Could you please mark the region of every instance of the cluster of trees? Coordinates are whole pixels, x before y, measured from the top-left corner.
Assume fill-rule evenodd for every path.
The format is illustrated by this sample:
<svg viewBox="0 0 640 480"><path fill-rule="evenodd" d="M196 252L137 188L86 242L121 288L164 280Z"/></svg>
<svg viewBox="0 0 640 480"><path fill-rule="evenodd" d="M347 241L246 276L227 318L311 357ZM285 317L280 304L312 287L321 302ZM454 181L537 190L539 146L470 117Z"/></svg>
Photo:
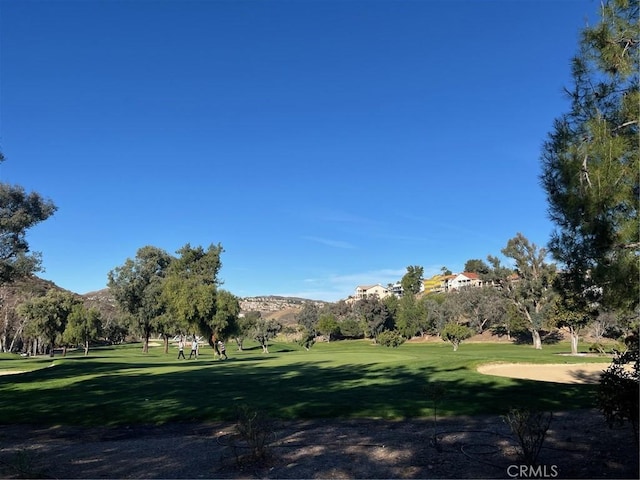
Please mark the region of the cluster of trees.
<svg viewBox="0 0 640 480"><path fill-rule="evenodd" d="M150 335L154 333L164 338L164 351L168 353L169 339L176 335L203 336L218 355L217 341L234 338L240 350L245 338L250 337L259 342L264 352L268 354L268 343L281 330L281 325L272 320L264 319L254 314L241 317L239 299L228 291L220 288L221 283L218 277L223 249L221 245L210 245L207 249L186 244L172 256L162 249L151 246L141 247L133 259L127 259L124 264L108 273L108 285L121 309L129 315L143 339L143 351L147 353Z"/></svg>
<svg viewBox="0 0 640 480"><path fill-rule="evenodd" d="M404 293L401 297L391 296L381 299L376 297L362 299L350 304L343 301L321 307L308 303L296 318L301 328L300 336L302 344L309 348L320 334L329 340L336 338L368 337L383 345L396 346L415 336L436 335L451 343L455 351L463 340L487 330L510 337L516 333L529 332L534 348L542 349L542 332L565 326L571 335L573 353L577 353L578 338L589 325L598 336L619 336L632 330L634 324L628 315L620 314L592 305L587 313L568 307L558 288L562 285L563 272L559 272L555 264L547 260L547 249L539 248L519 233L500 251L515 266L505 267L497 257L489 255L487 261L472 259L466 262L465 271L477 273L482 281L482 287L471 286L449 292L419 294L424 267L410 265L401 281Z"/></svg>
<svg viewBox="0 0 640 480"><path fill-rule="evenodd" d="M108 273L109 291L117 303L118 311L106 317L98 308L86 306L82 298L73 293L28 282L16 282L11 285L21 292L11 310L3 310L7 319L12 315L13 335L9 335L10 328L5 329L4 338L12 338L7 351L23 350L34 354L48 352L52 357L57 347L82 346L86 355L94 342L119 343L131 336L142 338L143 352L148 352L151 335L163 338L165 352L168 353L170 339L177 335L205 337L218 354L217 341L233 338L241 350L245 338L252 338L262 346L264 352L268 353L268 344L282 328L278 322L261 318L259 311L240 316L239 298L220 287L218 276L221 265L220 256L224 249L219 245L211 245L206 249L185 244L174 256L155 246L146 246L139 249L134 258L128 258L125 262Z"/></svg>

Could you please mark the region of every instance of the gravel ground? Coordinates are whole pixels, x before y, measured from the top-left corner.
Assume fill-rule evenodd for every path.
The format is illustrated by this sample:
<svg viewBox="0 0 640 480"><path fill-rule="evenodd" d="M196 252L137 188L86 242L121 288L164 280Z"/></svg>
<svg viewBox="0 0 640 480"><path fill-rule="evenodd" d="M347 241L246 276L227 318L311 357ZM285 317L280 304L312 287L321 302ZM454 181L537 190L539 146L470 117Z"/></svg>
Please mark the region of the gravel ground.
<svg viewBox="0 0 640 480"><path fill-rule="evenodd" d="M183 478L313 479L320 478L362 479L371 478L514 478L520 464L515 442L508 427L500 417L487 416L438 419L436 428L431 420L384 421L374 420L323 420L274 423L272 439L262 459L254 460L245 445L234 440L234 424L217 423L107 428L0 426L0 478L109 478L152 478L156 479ZM598 411L556 412L539 458L539 478L638 478L638 451L629 428L609 429ZM433 442L434 432L438 442Z"/></svg>

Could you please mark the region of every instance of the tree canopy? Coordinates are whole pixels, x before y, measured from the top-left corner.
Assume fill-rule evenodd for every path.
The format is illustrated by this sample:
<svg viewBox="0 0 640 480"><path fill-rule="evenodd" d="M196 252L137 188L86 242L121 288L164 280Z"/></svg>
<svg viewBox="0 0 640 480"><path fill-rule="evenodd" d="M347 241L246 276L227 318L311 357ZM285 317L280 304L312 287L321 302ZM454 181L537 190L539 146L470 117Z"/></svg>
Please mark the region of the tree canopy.
<svg viewBox="0 0 640 480"><path fill-rule="evenodd" d="M39 271L41 267L41 255L37 252L31 252L26 237L27 230L50 217L57 209L53 202L44 198L35 192L27 193L23 187L0 182L0 284L11 282L17 278ZM4 156L0 152L0 164L5 160Z"/></svg>
<svg viewBox="0 0 640 480"><path fill-rule="evenodd" d="M568 282L578 294L596 287L601 293L600 302L608 308L635 310L640 299L639 265L640 227L638 218L640 138L638 125L640 117L639 66L640 23L638 19L639 0L606 0L601 6L599 23L584 29L580 39L578 52L572 62L573 85L565 90L571 102L569 111L557 118L542 150L542 165L541 182L546 192L550 217L556 226L549 243L550 251L566 273Z"/></svg>
<svg viewBox="0 0 640 480"><path fill-rule="evenodd" d="M143 351L148 353L148 344L154 321L165 313L165 305L161 297L165 277L173 258L162 249L151 246L145 246L138 250L134 259L127 259L122 266L117 267L108 273L108 285L121 309L132 316L140 329L143 336Z"/></svg>
<svg viewBox="0 0 640 480"><path fill-rule="evenodd" d="M505 298L527 321L527 326L533 337L533 345L537 350L542 348L540 331L543 327L546 316L553 304L554 298L553 284L556 273L555 265L547 262L547 250L543 248L538 248L536 244L531 243L523 234L519 233L508 241L506 246L501 251L504 256L512 260L516 266L513 270L503 266L497 257L489 256L488 260L492 266L490 273L484 277L499 287Z"/></svg>
<svg viewBox="0 0 640 480"><path fill-rule="evenodd" d="M218 278L219 271L222 265L220 257L223 251L222 245L210 245L206 250L201 246L193 247L188 243L177 251L178 256L172 263L169 269L163 287L162 297L172 315L180 322L190 327L194 332L205 336L213 347L213 338L221 335L227 326L227 314L235 310L233 299L224 297L225 305L225 314L216 316L218 308L218 287L221 282Z"/></svg>
<svg viewBox="0 0 640 480"><path fill-rule="evenodd" d="M420 292L422 284L424 271L423 267L419 266L408 266L407 271L401 280L401 284L404 294L412 294L414 295Z"/></svg>

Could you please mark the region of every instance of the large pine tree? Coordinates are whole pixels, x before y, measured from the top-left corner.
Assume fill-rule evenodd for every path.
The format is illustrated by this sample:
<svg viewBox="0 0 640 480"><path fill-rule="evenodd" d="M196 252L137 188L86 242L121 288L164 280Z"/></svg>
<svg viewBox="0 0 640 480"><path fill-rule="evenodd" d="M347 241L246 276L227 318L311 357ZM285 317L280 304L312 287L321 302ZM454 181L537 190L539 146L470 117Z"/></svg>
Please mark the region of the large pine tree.
<svg viewBox="0 0 640 480"><path fill-rule="evenodd" d="M602 307L632 312L637 310L640 296L639 283L640 227L638 217L640 139L638 126L640 115L639 68L639 0L607 0L601 6L599 22L582 30L578 52L572 63L573 86L567 90L571 103L570 110L556 119L553 129L543 147L541 181L547 195L550 217L557 227L549 244L550 250L565 272L563 276L577 294L592 293L597 297L585 301L597 301Z"/></svg>

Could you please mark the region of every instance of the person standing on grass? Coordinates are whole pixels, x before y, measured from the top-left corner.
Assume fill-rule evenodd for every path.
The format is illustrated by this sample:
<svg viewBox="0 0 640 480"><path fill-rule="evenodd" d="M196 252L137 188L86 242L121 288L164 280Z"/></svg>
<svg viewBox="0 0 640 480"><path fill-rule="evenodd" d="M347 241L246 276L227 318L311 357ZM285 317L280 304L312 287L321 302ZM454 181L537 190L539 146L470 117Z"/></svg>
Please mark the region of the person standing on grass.
<svg viewBox="0 0 640 480"><path fill-rule="evenodd" d="M198 356L198 343L197 338L194 334L190 354L189 359L191 359L193 355L197 360Z"/></svg>
<svg viewBox="0 0 640 480"><path fill-rule="evenodd" d="M220 340L219 342L218 340L218 348L221 359L225 359L226 360L228 358L226 354L226 348L224 343Z"/></svg>
<svg viewBox="0 0 640 480"><path fill-rule="evenodd" d="M181 359L186 359L184 353L184 347L185 345L183 337L181 335L178 345L179 351L177 359L183 358Z"/></svg>

